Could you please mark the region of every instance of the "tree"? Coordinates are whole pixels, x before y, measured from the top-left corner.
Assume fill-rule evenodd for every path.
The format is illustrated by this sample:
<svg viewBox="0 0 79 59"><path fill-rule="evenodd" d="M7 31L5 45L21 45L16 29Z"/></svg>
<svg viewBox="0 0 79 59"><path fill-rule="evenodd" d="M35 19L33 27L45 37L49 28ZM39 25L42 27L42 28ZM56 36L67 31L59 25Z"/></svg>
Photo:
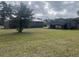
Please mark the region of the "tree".
<svg viewBox="0 0 79 59"><path fill-rule="evenodd" d="M4 19L5 21L8 16L10 18L12 13L12 9L10 4L8 4L4 1L3 0L0 4L2 8L1 7L0 12L1 24L4 25Z"/></svg>
<svg viewBox="0 0 79 59"><path fill-rule="evenodd" d="M0 11L1 23L3 25L6 15L6 11L5 10L7 6L7 5L3 0L0 4L2 8L1 9Z"/></svg>
<svg viewBox="0 0 79 59"><path fill-rule="evenodd" d="M17 15L17 29L19 33L21 33L24 27L28 27L32 19L33 13L32 12L33 10L29 8L27 8L27 6L21 2L20 5ZM25 26L26 25L28 26Z"/></svg>

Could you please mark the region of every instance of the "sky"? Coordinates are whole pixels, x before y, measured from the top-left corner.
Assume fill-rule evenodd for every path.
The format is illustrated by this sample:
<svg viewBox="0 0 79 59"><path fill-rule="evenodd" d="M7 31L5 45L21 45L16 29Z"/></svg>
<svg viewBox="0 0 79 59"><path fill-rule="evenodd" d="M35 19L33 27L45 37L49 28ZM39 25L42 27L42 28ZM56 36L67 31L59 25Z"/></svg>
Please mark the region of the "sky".
<svg viewBox="0 0 79 59"><path fill-rule="evenodd" d="M34 15L35 17L47 19L46 18L54 19L57 18L74 18L78 17L77 12L79 9L79 1L26 1L22 2L25 3L29 8L33 9ZM18 2L10 2L8 3L13 3L18 4Z"/></svg>

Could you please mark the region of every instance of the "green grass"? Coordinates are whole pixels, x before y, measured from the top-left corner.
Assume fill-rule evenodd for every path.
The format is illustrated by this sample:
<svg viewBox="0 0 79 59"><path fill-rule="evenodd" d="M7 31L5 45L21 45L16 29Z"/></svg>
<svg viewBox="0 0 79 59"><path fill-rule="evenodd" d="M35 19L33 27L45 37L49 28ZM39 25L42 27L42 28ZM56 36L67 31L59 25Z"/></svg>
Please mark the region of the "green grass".
<svg viewBox="0 0 79 59"><path fill-rule="evenodd" d="M35 29L37 28L32 29L34 28L30 29L24 29L23 33L17 33L16 29L0 29L0 56L29 56L27 57L31 56L30 57L34 56L38 57L43 56L43 57L48 56L54 57L59 56L79 56L79 30L60 30L50 29L42 28L44 29L39 28Z"/></svg>

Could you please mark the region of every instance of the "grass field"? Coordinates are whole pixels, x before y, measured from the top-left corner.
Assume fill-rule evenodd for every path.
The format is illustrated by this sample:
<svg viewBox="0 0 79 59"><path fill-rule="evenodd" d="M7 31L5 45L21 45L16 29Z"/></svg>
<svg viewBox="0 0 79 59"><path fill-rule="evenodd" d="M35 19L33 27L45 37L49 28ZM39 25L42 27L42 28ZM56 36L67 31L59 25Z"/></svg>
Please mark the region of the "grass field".
<svg viewBox="0 0 79 59"><path fill-rule="evenodd" d="M16 29L0 29L0 56L19 56L17 57L22 56L20 57L25 56L29 56L27 57L31 56L30 57L34 56L38 57L43 56L43 57L48 56L54 57L59 56L79 56L79 30L60 30L50 29L42 28L44 29L38 28L37 29L35 28L33 29L26 29L22 32L24 33L19 34L21 33L17 33Z"/></svg>

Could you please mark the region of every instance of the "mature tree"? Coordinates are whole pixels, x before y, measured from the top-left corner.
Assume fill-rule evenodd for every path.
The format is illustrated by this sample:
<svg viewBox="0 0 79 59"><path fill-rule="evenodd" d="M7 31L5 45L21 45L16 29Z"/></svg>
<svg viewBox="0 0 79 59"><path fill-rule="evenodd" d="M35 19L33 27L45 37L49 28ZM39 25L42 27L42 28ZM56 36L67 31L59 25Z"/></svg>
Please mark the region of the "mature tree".
<svg viewBox="0 0 79 59"><path fill-rule="evenodd" d="M21 2L20 5L17 15L17 29L19 33L21 33L23 29L23 28L28 27L32 19L33 13L32 14L32 9L28 8L27 7L24 3ZM25 26L26 25L28 26Z"/></svg>
<svg viewBox="0 0 79 59"><path fill-rule="evenodd" d="M6 10L5 12L7 5L3 0L0 4L2 8L0 8L1 9L0 12L1 24L3 25L6 15Z"/></svg>
<svg viewBox="0 0 79 59"><path fill-rule="evenodd" d="M7 17L11 17L12 9L10 4L8 4L4 1L3 0L0 4L1 5L0 12L1 24L4 25L4 19L5 21Z"/></svg>

